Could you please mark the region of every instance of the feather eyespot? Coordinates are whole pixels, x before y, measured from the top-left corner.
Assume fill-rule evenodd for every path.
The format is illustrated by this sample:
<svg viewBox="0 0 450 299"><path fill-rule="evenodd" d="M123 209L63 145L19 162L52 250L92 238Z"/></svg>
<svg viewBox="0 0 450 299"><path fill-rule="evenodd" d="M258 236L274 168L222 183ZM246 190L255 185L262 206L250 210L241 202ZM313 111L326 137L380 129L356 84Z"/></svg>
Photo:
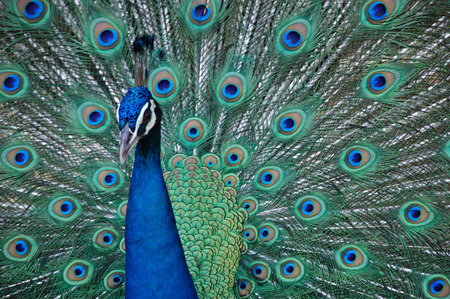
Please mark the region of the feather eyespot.
<svg viewBox="0 0 450 299"><path fill-rule="evenodd" d="M176 169L174 168L182 167L182 162L186 157L186 155L182 154L175 154L169 161L169 168L171 168L171 170Z"/></svg>
<svg viewBox="0 0 450 299"><path fill-rule="evenodd" d="M230 187L234 187L239 183L239 179L236 175L232 174L229 174L225 176L224 180L225 186Z"/></svg>
<svg viewBox="0 0 450 299"><path fill-rule="evenodd" d="M189 9L189 18L188 18L191 23L198 26L203 26L210 23L214 17L214 13L215 13L213 5L211 1L193 0L191 5Z"/></svg>
<svg viewBox="0 0 450 299"><path fill-rule="evenodd" d="M385 92L398 81L398 77L394 72L385 70L386 71L378 71L368 76L367 81L367 87L370 92L374 94L381 94Z"/></svg>
<svg viewBox="0 0 450 299"><path fill-rule="evenodd" d="M250 242L254 242L256 239L257 235L256 231L257 231L255 227L251 226L245 226L243 231L242 234L243 237L245 241Z"/></svg>
<svg viewBox="0 0 450 299"><path fill-rule="evenodd" d="M21 16L24 21L30 24L34 24L38 23L42 20L47 16L48 8L48 4L46 1L38 0L18 0L16 3L17 10Z"/></svg>
<svg viewBox="0 0 450 299"><path fill-rule="evenodd" d="M19 96L24 93L28 84L26 77L18 72L12 71L0 71L0 94L2 94L6 97L14 98Z"/></svg>
<svg viewBox="0 0 450 299"><path fill-rule="evenodd" d="M37 245L34 239L24 235L20 235L8 241L7 241L3 249L6 257L11 260L16 261L27 261L31 259L34 255L37 249Z"/></svg>
<svg viewBox="0 0 450 299"><path fill-rule="evenodd" d="M305 125L306 115L302 110L298 109L294 109L283 113L277 118L275 126L275 131L280 138L291 138L301 132Z"/></svg>
<svg viewBox="0 0 450 299"><path fill-rule="evenodd" d="M64 279L68 284L73 285L79 285L87 283L90 279L92 275L93 270L93 266L89 262L81 260L76 260L67 265L64 271Z"/></svg>
<svg viewBox="0 0 450 299"><path fill-rule="evenodd" d="M79 111L83 126L92 131L96 131L96 132L105 130L109 124L109 116L106 109L98 105L88 103L80 107Z"/></svg>
<svg viewBox="0 0 450 299"><path fill-rule="evenodd" d="M218 86L218 92L219 97L223 104L234 104L240 101L245 97L246 91L246 80L241 74L232 72L234 73L229 73L225 75Z"/></svg>
<svg viewBox="0 0 450 299"><path fill-rule="evenodd" d="M263 190L269 190L273 189L278 188L280 187L283 180L283 172L281 168L273 166L274 167L265 167L260 170L255 178L256 182L256 187Z"/></svg>
<svg viewBox="0 0 450 299"><path fill-rule="evenodd" d="M253 276L258 282L262 283L268 280L270 276L271 272L271 270L269 266L266 263L258 261L256 262L254 262L251 266L251 271Z"/></svg>
<svg viewBox="0 0 450 299"><path fill-rule="evenodd" d="M425 294L427 298L447 298L450 294L450 289L449 280L446 276L438 274L434 275L432 275L428 277L424 280L423 287L425 291Z"/></svg>
<svg viewBox="0 0 450 299"><path fill-rule="evenodd" d="M345 246L336 252L336 259L338 263L342 268L352 270L361 269L365 267L368 263L368 259L364 251L358 247L354 246Z"/></svg>
<svg viewBox="0 0 450 299"><path fill-rule="evenodd" d="M119 218L123 218L122 219L126 217L126 216L128 201L125 201L121 203L118 208L118 214Z"/></svg>
<svg viewBox="0 0 450 299"><path fill-rule="evenodd" d="M238 293L239 297L246 297L252 292L254 288L254 284L248 279L238 279L237 284L238 289Z"/></svg>
<svg viewBox="0 0 450 299"><path fill-rule="evenodd" d="M59 221L68 222L73 220L79 216L81 212L81 207L77 200L71 197L63 196L64 197L59 197L51 201L49 207L49 214L54 218Z"/></svg>
<svg viewBox="0 0 450 299"><path fill-rule="evenodd" d="M93 240L95 248L114 248L117 244L117 233L115 230L111 229L107 228L109 229L102 229L98 231L94 234Z"/></svg>
<svg viewBox="0 0 450 299"><path fill-rule="evenodd" d="M241 202L240 207L244 208L247 212L251 215L257 212L259 205L257 200L253 197L247 197Z"/></svg>
<svg viewBox="0 0 450 299"><path fill-rule="evenodd" d="M274 243L277 239L278 235L278 231L277 227L269 223L267 223L260 227L258 236L259 240L263 242L267 245L270 245Z"/></svg>
<svg viewBox="0 0 450 299"><path fill-rule="evenodd" d="M107 290L111 291L120 287L124 284L125 276L125 272L122 270L118 270L110 272L105 276L104 281L104 285Z"/></svg>
<svg viewBox="0 0 450 299"><path fill-rule="evenodd" d="M364 10L366 19L372 24L377 25L381 24L387 21L394 11L396 10L397 6L396 0L375 0L369 2L366 6Z"/></svg>
<svg viewBox="0 0 450 299"><path fill-rule="evenodd" d="M220 161L219 157L213 154L205 154L202 158L203 165L211 169L214 169L220 167Z"/></svg>
<svg viewBox="0 0 450 299"><path fill-rule="evenodd" d="M309 36L310 26L308 22L304 20L297 20L292 22L288 25L279 33L278 42L279 48L294 53L299 51Z"/></svg>
<svg viewBox="0 0 450 299"><path fill-rule="evenodd" d="M399 216L403 223L411 227L419 227L427 224L431 222L434 218L434 213L430 209L430 208L423 203L416 201L410 201L402 206L400 209L400 214Z"/></svg>
<svg viewBox="0 0 450 299"><path fill-rule="evenodd" d="M153 71L148 82L148 87L151 92L153 97L157 100L159 100L159 103L164 103L170 101L174 97L176 92L177 92L179 83L174 71L168 67L162 67Z"/></svg>
<svg viewBox="0 0 450 299"><path fill-rule="evenodd" d="M94 175L94 181L96 185L96 186L103 190L108 191L112 191L119 187L123 184L122 180L122 176L118 170L111 168L100 168Z"/></svg>
<svg viewBox="0 0 450 299"><path fill-rule="evenodd" d="M304 274L304 267L302 263L298 260L295 258L288 258L282 260L278 262L276 266L277 276L281 281L286 282L294 282L302 278Z"/></svg>
<svg viewBox="0 0 450 299"><path fill-rule="evenodd" d="M223 155L223 160L226 165L230 167L237 167L246 163L247 157L248 156L247 152L242 146L238 145L232 145L226 149Z"/></svg>
<svg viewBox="0 0 450 299"><path fill-rule="evenodd" d="M2 157L4 163L11 168L17 171L25 171L30 169L36 164L38 159L37 155L34 150L30 147L20 146L16 146L7 149L3 152Z"/></svg>
<svg viewBox="0 0 450 299"><path fill-rule="evenodd" d="M93 21L92 32L92 37L95 44L97 48L103 52L109 51L105 53L114 52L119 50L122 44L121 39L122 39L122 35L120 31L116 25L115 25L109 20L105 18L101 18Z"/></svg>
<svg viewBox="0 0 450 299"><path fill-rule="evenodd" d="M370 149L366 147L354 147L346 151L346 153L344 159L345 164L348 168L351 171L355 171L363 169L371 165L373 162L375 158L375 153Z"/></svg>
<svg viewBox="0 0 450 299"><path fill-rule="evenodd" d="M321 217L325 212L325 205L322 199L316 196L308 195L310 196L305 196L299 199L296 204L294 212L297 218L301 220L310 221Z"/></svg>
<svg viewBox="0 0 450 299"><path fill-rule="evenodd" d="M206 123L202 120L198 118L192 118L187 120L181 125L182 131L182 136L184 140L190 143L196 143L202 140L205 135L206 131Z"/></svg>

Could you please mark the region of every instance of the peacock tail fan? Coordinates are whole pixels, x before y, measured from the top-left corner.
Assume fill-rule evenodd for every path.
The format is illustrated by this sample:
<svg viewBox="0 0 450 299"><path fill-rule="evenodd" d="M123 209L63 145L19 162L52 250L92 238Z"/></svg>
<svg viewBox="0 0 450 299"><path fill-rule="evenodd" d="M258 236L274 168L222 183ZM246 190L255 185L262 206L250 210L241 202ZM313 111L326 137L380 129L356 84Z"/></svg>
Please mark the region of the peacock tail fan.
<svg viewBox="0 0 450 299"><path fill-rule="evenodd" d="M124 298L125 254L124 226L133 158L121 166L119 156L116 110L124 94L137 82L148 89L163 111L161 163L189 270L200 298L404 298L450 298L448 227L450 140L448 126L449 106L447 102L448 52L446 37L448 3L443 0L426 1L406 0L261 1L197 0L186 1L100 0L94 1L6 0L0 1L0 298L58 297L85 298ZM149 54L133 54L133 44L144 36L155 43Z"/></svg>

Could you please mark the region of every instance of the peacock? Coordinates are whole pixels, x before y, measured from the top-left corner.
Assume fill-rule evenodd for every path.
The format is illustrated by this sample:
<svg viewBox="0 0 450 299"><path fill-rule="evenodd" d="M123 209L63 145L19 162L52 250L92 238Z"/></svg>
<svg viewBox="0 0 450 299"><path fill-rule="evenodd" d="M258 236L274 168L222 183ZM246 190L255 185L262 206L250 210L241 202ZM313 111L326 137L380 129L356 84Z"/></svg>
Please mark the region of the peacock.
<svg viewBox="0 0 450 299"><path fill-rule="evenodd" d="M450 298L449 215L450 145L448 91L448 0L265 0L1 0L0 11L0 298Z"/></svg>

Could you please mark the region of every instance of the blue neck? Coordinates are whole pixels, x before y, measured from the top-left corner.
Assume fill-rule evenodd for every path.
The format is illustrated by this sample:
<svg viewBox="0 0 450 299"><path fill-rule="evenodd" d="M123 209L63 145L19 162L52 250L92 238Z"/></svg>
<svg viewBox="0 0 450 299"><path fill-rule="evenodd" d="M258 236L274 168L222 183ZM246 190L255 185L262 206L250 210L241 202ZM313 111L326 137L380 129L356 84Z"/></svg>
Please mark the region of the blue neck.
<svg viewBox="0 0 450 299"><path fill-rule="evenodd" d="M129 200L127 209L125 237L126 245L126 297L131 299L148 298L197 298L197 294L188 270L166 186L164 181L160 164L160 125L156 125L147 136L142 138L137 146L133 173L131 181Z"/></svg>

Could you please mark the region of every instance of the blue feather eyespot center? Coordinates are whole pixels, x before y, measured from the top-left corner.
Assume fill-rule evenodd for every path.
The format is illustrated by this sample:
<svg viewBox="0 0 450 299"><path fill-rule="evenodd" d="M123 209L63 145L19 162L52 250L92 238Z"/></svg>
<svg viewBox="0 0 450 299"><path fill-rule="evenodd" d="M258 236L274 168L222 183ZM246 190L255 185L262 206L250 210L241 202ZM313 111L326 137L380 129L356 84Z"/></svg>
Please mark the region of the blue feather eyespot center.
<svg viewBox="0 0 450 299"><path fill-rule="evenodd" d="M370 5L369 9L368 10L369 15L373 20L378 21L382 20L386 18L388 14L388 10L385 4L381 2L377 1Z"/></svg>
<svg viewBox="0 0 450 299"><path fill-rule="evenodd" d="M177 167L180 167L181 166L181 162L179 160L176 164Z"/></svg>
<svg viewBox="0 0 450 299"><path fill-rule="evenodd" d="M253 271L254 275L259 275L261 274L263 270L262 266L259 266L255 267Z"/></svg>
<svg viewBox="0 0 450 299"><path fill-rule="evenodd" d="M261 182L266 185L271 183L273 179L273 175L269 172L264 172L261 176Z"/></svg>
<svg viewBox="0 0 450 299"><path fill-rule="evenodd" d="M312 201L310 200L308 200L304 202L302 206L302 212L306 215L310 215L314 210L314 205Z"/></svg>
<svg viewBox="0 0 450 299"><path fill-rule="evenodd" d="M105 115L103 111L99 110L95 110L91 112L88 117L88 121L89 125L94 126L95 126L103 122Z"/></svg>
<svg viewBox="0 0 450 299"><path fill-rule="evenodd" d="M249 210L251 206L250 205L249 203L245 203L243 206L243 207L245 210Z"/></svg>
<svg viewBox="0 0 450 299"><path fill-rule="evenodd" d="M102 239L103 239L103 242L107 245L113 244L112 243L114 239L111 233L105 233Z"/></svg>
<svg viewBox="0 0 450 299"><path fill-rule="evenodd" d="M344 259L347 264L351 264L355 262L357 256L357 252L354 250L350 250L346 252L344 256Z"/></svg>
<svg viewBox="0 0 450 299"><path fill-rule="evenodd" d="M239 95L240 91L239 87L238 87L234 84L228 84L222 87L222 93L226 98L231 99L233 99L237 97Z"/></svg>
<svg viewBox="0 0 450 299"><path fill-rule="evenodd" d="M430 291L434 294L438 294L443 290L445 286L445 282L442 280L435 280L430 286Z"/></svg>
<svg viewBox="0 0 450 299"><path fill-rule="evenodd" d="M117 175L114 173L110 173L108 174L104 177L104 181L105 185L109 186L115 184L117 181Z"/></svg>
<svg viewBox="0 0 450 299"><path fill-rule="evenodd" d="M76 267L75 265L73 272L75 276L79 277L83 277L86 271L85 267L81 266L82 265L77 265Z"/></svg>
<svg viewBox="0 0 450 299"><path fill-rule="evenodd" d="M103 47L109 47L116 43L118 39L118 35L116 31L112 29L105 29L99 34L97 40L99 45Z"/></svg>
<svg viewBox="0 0 450 299"><path fill-rule="evenodd" d="M239 156L236 154L232 153L228 155L227 159L229 163L234 164L238 162L239 160Z"/></svg>
<svg viewBox="0 0 450 299"><path fill-rule="evenodd" d="M158 81L155 87L156 92L163 95L168 93L172 91L174 87L174 85L172 81L168 79L163 79L159 81Z"/></svg>
<svg viewBox="0 0 450 299"><path fill-rule="evenodd" d="M249 238L250 237L250 233L248 230L244 232L244 236L245 238Z"/></svg>
<svg viewBox="0 0 450 299"><path fill-rule="evenodd" d="M289 30L284 33L282 38L284 43L289 47L294 48L292 47L296 47L301 44L302 40L302 37L300 33L294 30Z"/></svg>
<svg viewBox="0 0 450 299"><path fill-rule="evenodd" d="M381 74L377 74L371 77L370 82L371 88L377 91L379 91L385 89L387 85L387 81L385 76Z"/></svg>
<svg viewBox="0 0 450 299"><path fill-rule="evenodd" d="M227 186L231 186L232 185L232 181L231 180L227 180L226 183Z"/></svg>
<svg viewBox="0 0 450 299"><path fill-rule="evenodd" d="M267 228L263 228L260 232L260 236L262 239L266 239L269 235L269 230Z"/></svg>
<svg viewBox="0 0 450 299"><path fill-rule="evenodd" d="M195 138L199 136L200 132L196 127L192 127L187 131L187 135L191 138Z"/></svg>
<svg viewBox="0 0 450 299"><path fill-rule="evenodd" d="M208 161L210 162L207 162L207 166L210 167L212 167L214 165L212 161Z"/></svg>
<svg viewBox="0 0 450 299"><path fill-rule="evenodd" d="M4 79L3 84L3 89L8 92L12 92L18 89L20 85L21 81L20 77L18 76L19 75L11 74Z"/></svg>
<svg viewBox="0 0 450 299"><path fill-rule="evenodd" d="M203 4L201 4L196 6L195 6L192 11L192 17L195 21L200 22L204 22L202 21L208 20L211 14L211 11L209 7Z"/></svg>
<svg viewBox="0 0 450 299"><path fill-rule="evenodd" d="M115 275L114 275L112 279L114 283L118 284L122 282L122 276L117 274Z"/></svg>
<svg viewBox="0 0 450 299"><path fill-rule="evenodd" d="M66 215L71 213L73 209L73 205L69 200L68 202L67 200L63 202L60 207L60 210L63 215Z"/></svg>
<svg viewBox="0 0 450 299"><path fill-rule="evenodd" d="M412 221L417 221L420 217L422 213L421 208L418 206L413 206L415 207L411 207L408 212L408 218Z"/></svg>
<svg viewBox="0 0 450 299"><path fill-rule="evenodd" d="M348 156L348 162L353 166L357 166L361 164L362 160L362 153L358 150L353 150Z"/></svg>
<svg viewBox="0 0 450 299"><path fill-rule="evenodd" d="M293 118L289 117L283 117L285 118L281 119L280 124L281 129L286 132L290 132L294 130L296 125L295 121Z"/></svg>
<svg viewBox="0 0 450 299"><path fill-rule="evenodd" d="M44 11L44 7L41 1L30 1L25 7L23 12L25 17L28 19L35 19L39 17L42 13Z"/></svg>
<svg viewBox="0 0 450 299"><path fill-rule="evenodd" d="M28 251L28 246L25 241L20 240L16 242L15 249L17 253L17 254L21 255L25 255Z"/></svg>
<svg viewBox="0 0 450 299"><path fill-rule="evenodd" d="M243 290L247 288L248 283L246 281L242 281L239 285L239 289Z"/></svg>
<svg viewBox="0 0 450 299"><path fill-rule="evenodd" d="M295 264L293 263L288 263L283 267L283 271L285 275L290 275L294 272L295 268Z"/></svg>
<svg viewBox="0 0 450 299"><path fill-rule="evenodd" d="M14 158L15 164L19 166L21 166L25 164L29 161L30 157L30 154L25 150L19 150L16 154Z"/></svg>

